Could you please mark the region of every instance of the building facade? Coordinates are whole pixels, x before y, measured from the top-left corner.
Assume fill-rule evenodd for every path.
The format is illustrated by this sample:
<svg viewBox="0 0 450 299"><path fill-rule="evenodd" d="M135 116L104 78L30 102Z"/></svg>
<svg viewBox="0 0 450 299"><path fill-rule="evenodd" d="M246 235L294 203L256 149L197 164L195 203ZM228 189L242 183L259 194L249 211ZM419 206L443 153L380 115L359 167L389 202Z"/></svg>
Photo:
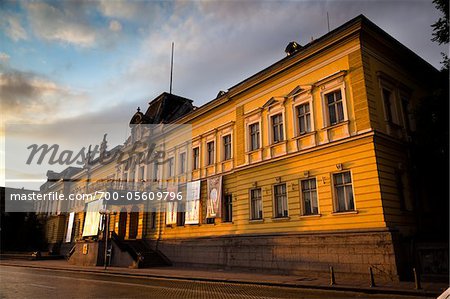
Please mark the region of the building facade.
<svg viewBox="0 0 450 299"><path fill-rule="evenodd" d="M71 176L70 193L92 193L96 190L118 190L135 182L142 183L135 190L182 190L185 194L195 187L199 195L195 199L199 209L188 212L148 212L142 202L108 206L108 220L113 246L111 264L138 266L146 248L161 254L173 264L191 266L238 268L294 273L305 271L327 271L331 265L335 271L351 275L365 273L370 265L377 276L395 280L406 276L416 261L410 246L417 230L416 213L419 199L409 150L415 130L414 110L419 100L431 93L431 82L438 71L361 15L307 45L288 45L286 57L251 77L232 87L201 107L194 107L189 99L165 93L150 103L146 114L138 111L129 123L133 126L131 135L123 145L104 153L127 149L133 141L146 136L137 124L184 124L190 126L192 138L189 143L177 143L177 137L165 142L166 164L142 163L145 149L134 149L134 155L115 163L95 163ZM79 205L71 207L73 216L65 215L60 241L75 244L71 251L71 262L101 264L104 236L83 236L86 208ZM219 185L218 197L213 208L211 188ZM87 258L86 244L92 244L96 256ZM72 229L67 239L69 224Z"/></svg>

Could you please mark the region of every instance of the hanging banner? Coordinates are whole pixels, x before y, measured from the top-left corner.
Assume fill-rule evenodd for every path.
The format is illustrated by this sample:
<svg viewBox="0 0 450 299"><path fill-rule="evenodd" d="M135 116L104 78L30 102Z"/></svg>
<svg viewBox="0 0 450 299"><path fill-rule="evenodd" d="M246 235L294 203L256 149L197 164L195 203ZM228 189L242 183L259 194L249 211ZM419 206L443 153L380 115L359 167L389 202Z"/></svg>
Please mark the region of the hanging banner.
<svg viewBox="0 0 450 299"><path fill-rule="evenodd" d="M211 218L220 217L220 213L222 192L222 178L223 177L219 176L217 177L208 179L207 182L208 197L207 202L207 213L206 218Z"/></svg>
<svg viewBox="0 0 450 299"><path fill-rule="evenodd" d="M199 222L200 197L200 185L201 181L199 179L198 181L188 182L187 184L186 201L186 205L185 224L198 224Z"/></svg>
<svg viewBox="0 0 450 299"><path fill-rule="evenodd" d="M166 203L166 224L176 224L177 222L177 203L176 199L174 200L167 200ZM169 185L167 188L167 192L173 192L175 195L178 191L178 186L176 185Z"/></svg>
<svg viewBox="0 0 450 299"><path fill-rule="evenodd" d="M68 243L72 242L71 241L72 235L73 224L74 220L75 212L71 212L69 215L68 225L67 229L65 242Z"/></svg>
<svg viewBox="0 0 450 299"><path fill-rule="evenodd" d="M101 219L99 211L102 209L103 200L101 199L97 200L87 203L85 220L84 225L82 237L89 236L97 236Z"/></svg>

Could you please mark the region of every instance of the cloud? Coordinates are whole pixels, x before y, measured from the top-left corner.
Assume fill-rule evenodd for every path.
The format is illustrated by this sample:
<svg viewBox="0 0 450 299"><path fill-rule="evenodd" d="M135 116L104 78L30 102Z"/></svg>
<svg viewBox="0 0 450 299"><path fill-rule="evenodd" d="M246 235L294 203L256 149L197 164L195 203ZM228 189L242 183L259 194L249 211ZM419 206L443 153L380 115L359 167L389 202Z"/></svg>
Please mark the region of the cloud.
<svg viewBox="0 0 450 299"><path fill-rule="evenodd" d="M2 113L4 117L3 122L32 123L38 122L46 123L59 118L68 116L74 113L80 113L81 109L85 103L85 94L71 90L70 89L59 85L55 82L44 77L30 72L24 72L12 69L5 68L0 75L0 97L2 100Z"/></svg>
<svg viewBox="0 0 450 299"><path fill-rule="evenodd" d="M28 38L28 34L22 26L19 18L14 16L4 14L2 17L4 20L0 22L0 24L4 25L5 27L5 31L6 35L12 39L13 41L17 41L24 40Z"/></svg>
<svg viewBox="0 0 450 299"><path fill-rule="evenodd" d="M9 61L10 57L9 55L3 52L0 52L0 62L3 63L7 63Z"/></svg>
<svg viewBox="0 0 450 299"><path fill-rule="evenodd" d="M84 47L89 47L94 45L97 36L95 31L88 23L82 8L78 8L72 7L72 10L70 6L64 7L52 6L43 2L32 2L25 5L27 10L30 27L33 28L34 34L40 38L52 41L64 42Z"/></svg>
<svg viewBox="0 0 450 299"><path fill-rule="evenodd" d="M114 32L116 32L121 31L122 27L121 23L116 20L111 20L113 21L110 21L109 25L109 29Z"/></svg>
<svg viewBox="0 0 450 299"><path fill-rule="evenodd" d="M130 19L137 15L139 11L139 3L135 2L113 1L99 1L99 11L104 15L108 17L113 17L126 19Z"/></svg>

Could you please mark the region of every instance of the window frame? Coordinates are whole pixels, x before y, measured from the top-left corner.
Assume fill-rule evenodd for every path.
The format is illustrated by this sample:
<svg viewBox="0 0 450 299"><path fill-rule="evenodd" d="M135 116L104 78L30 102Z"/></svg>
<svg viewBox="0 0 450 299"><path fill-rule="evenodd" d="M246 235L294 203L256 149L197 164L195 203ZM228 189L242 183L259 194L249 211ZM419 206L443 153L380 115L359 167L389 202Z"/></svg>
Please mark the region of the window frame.
<svg viewBox="0 0 450 299"><path fill-rule="evenodd" d="M230 133L222 136L222 143L223 155L222 160L225 161L232 159L233 155L232 154L232 134ZM225 142L225 138L229 137L229 142L227 143ZM227 147L228 145L229 152L227 151ZM229 153L228 155L226 154Z"/></svg>
<svg viewBox="0 0 450 299"><path fill-rule="evenodd" d="M333 76L332 76L319 84L321 91L322 115L322 122L323 128L325 128L340 125L349 121L349 114L347 100L346 89L346 85L344 79L346 72L342 72ZM341 94L341 98L343 114L343 120L334 124L331 124L329 113L329 107L326 95L333 93L340 90Z"/></svg>
<svg viewBox="0 0 450 299"><path fill-rule="evenodd" d="M271 140L271 144L276 144L281 143L286 140L285 131L285 127L284 114L282 111L278 111L280 112L269 115L270 123ZM274 121L275 118L278 118L282 121L276 124L275 125ZM281 135L281 138L276 140L275 138L276 132L280 137Z"/></svg>
<svg viewBox="0 0 450 299"><path fill-rule="evenodd" d="M215 141L213 140L206 142L206 153L205 151L206 157L206 166L210 166L215 164ZM212 144L212 150L210 150L209 145Z"/></svg>
<svg viewBox="0 0 450 299"><path fill-rule="evenodd" d="M200 167L200 146L197 146L192 149L192 157L193 159L192 170L198 170Z"/></svg>
<svg viewBox="0 0 450 299"><path fill-rule="evenodd" d="M320 215L319 201L318 194L318 187L317 178L313 177L308 177L310 178L300 179L299 182L299 189L301 204L301 215L304 216L309 216ZM317 212L315 213L312 211L308 212L305 205L305 191L310 193L311 194L314 190L317 208ZM310 181L314 180L315 184L315 185L314 189L303 189L303 182L309 181ZM312 204L311 207L312 209Z"/></svg>
<svg viewBox="0 0 450 299"><path fill-rule="evenodd" d="M167 178L170 178L174 176L175 174L175 158L172 156L170 156L167 160Z"/></svg>
<svg viewBox="0 0 450 299"><path fill-rule="evenodd" d="M288 218L289 216L288 196L287 185L286 183L280 183L273 186L273 217L276 218ZM284 208L283 211L281 215L277 213L278 208L279 206L278 202L278 198L284 196L284 202L280 202L281 204L281 208L285 207ZM284 186L284 192L286 193L278 194L277 193L277 187L282 187L280 186Z"/></svg>
<svg viewBox="0 0 450 299"><path fill-rule="evenodd" d="M223 201L223 218L222 222L227 223L233 222L233 199L232 194L224 194ZM231 200L228 203L227 198Z"/></svg>
<svg viewBox="0 0 450 299"><path fill-rule="evenodd" d="M250 210L249 218L252 222L253 221L263 220L264 216L263 211L263 195L261 186L256 188L253 188L249 190L249 201L250 207L249 212ZM255 212L254 207L256 207L256 203L255 205L252 204L256 201L260 202L259 203L259 215L258 217L254 217L256 214L256 210ZM255 191L259 191L259 198L254 198L253 196L253 192Z"/></svg>
<svg viewBox="0 0 450 299"><path fill-rule="evenodd" d="M179 159L178 172L180 175L186 173L186 152L184 151L182 152L180 152L178 158L179 156Z"/></svg>
<svg viewBox="0 0 450 299"><path fill-rule="evenodd" d="M325 107L327 118L326 120L329 126L332 126L337 125L346 121L345 113L344 108L344 100L342 92L343 91L339 88L325 92L324 95ZM335 122L333 123L331 119L331 115L330 110L331 106L335 108ZM328 95L333 95L333 100L334 101L330 104L328 100ZM339 93L340 95L340 99L337 99L336 95L335 97L334 95L336 94ZM339 103L341 107L341 110L339 109ZM340 115L340 111L342 111L342 116Z"/></svg>
<svg viewBox="0 0 450 299"><path fill-rule="evenodd" d="M261 122L259 121L254 121L256 122L249 123L247 126L248 134L247 134L249 142L248 143L248 151L255 151L261 149L262 145L261 134ZM256 135L257 147L253 147L253 138L252 129L251 129L253 125L257 125L258 129Z"/></svg>
<svg viewBox="0 0 450 299"><path fill-rule="evenodd" d="M332 194L333 194L334 213L338 213L355 212L357 211L356 206L354 188L354 182L352 172L349 170L345 170L338 172L332 173L332 186L333 190ZM348 173L350 178L350 191L351 189L353 209L349 209L348 206L349 206L349 202L347 202L347 198L346 194L345 189L349 184L349 183L344 183L338 186L337 186L336 177L338 175L346 175L344 174ZM344 197L346 209L344 210L340 210L339 201L339 199L337 187L344 187ZM344 180L343 178L343 182L345 182Z"/></svg>

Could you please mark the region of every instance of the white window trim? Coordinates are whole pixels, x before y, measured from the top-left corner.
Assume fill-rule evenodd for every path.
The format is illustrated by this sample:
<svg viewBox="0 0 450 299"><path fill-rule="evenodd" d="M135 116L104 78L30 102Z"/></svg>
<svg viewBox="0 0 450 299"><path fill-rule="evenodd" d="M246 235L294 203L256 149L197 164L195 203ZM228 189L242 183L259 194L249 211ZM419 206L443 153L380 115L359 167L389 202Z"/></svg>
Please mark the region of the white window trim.
<svg viewBox="0 0 450 299"><path fill-rule="evenodd" d="M273 211L272 215L274 219L287 218L291 217L290 216L289 207L289 195L288 186L287 182L281 182L273 185L272 186L272 197ZM275 188L277 186L285 184L286 194L286 204L287 216L282 215L284 216L278 217L276 215L276 207Z"/></svg>
<svg viewBox="0 0 450 299"><path fill-rule="evenodd" d="M268 130L267 130L269 145L274 145L281 144L287 140L288 140L288 138L286 134L286 121L284 104L282 107L281 105L279 106L270 107L268 112L267 117ZM273 130L272 117L279 114L281 114L283 123L283 140L276 142L274 142L273 137Z"/></svg>
<svg viewBox="0 0 450 299"><path fill-rule="evenodd" d="M332 191L333 205L333 213L338 214L352 213L356 212L357 214L356 198L354 190L354 180L353 173L352 171L348 169L344 169L344 170L336 172L331 173L331 179L330 179ZM338 205L337 196L335 188L334 175L337 174L344 173L346 172L350 172L351 182L352 186L353 202L354 208L353 210L343 211L338 211L337 209Z"/></svg>
<svg viewBox="0 0 450 299"><path fill-rule="evenodd" d="M300 198L301 216L319 216L321 215L320 211L321 211L320 207L319 194L318 190L319 182L317 178L318 177L309 177L305 178L299 179L299 192ZM316 214L306 214L305 211L303 196L302 187L301 182L306 180L310 180L313 179L316 181L316 195L317 201L318 213Z"/></svg>
<svg viewBox="0 0 450 299"><path fill-rule="evenodd" d="M182 175L186 173L187 171L187 151L185 150L178 152L178 160L179 160L177 164L178 175ZM183 153L185 157L184 166L184 171L180 171L182 170L181 167L182 165L181 156Z"/></svg>
<svg viewBox="0 0 450 299"><path fill-rule="evenodd" d="M348 113L347 100L346 91L346 87L343 74L342 76L328 83L324 83L321 87L321 92L322 114L323 119L322 124L323 128L325 128L341 124L346 122L349 120ZM342 98L344 118L342 122L335 124L331 125L329 119L328 104L325 95L336 91L340 89Z"/></svg>
<svg viewBox="0 0 450 299"><path fill-rule="evenodd" d="M246 126L246 136L245 140L246 142L246 146L247 152L251 152L260 150L262 147L262 134L261 125L261 121L259 118L259 120L251 122L249 122ZM256 124L258 124L259 130L259 147L256 149L252 149L251 146L251 133L250 126Z"/></svg>
<svg viewBox="0 0 450 299"><path fill-rule="evenodd" d="M231 131L230 131L223 133L220 138L222 146L221 147L221 152L220 154L222 163L223 162L228 161L233 159L234 158L234 154L233 145L234 145L233 138L233 132ZM230 157L229 159L225 159L225 148L224 137L227 137L225 136L230 136Z"/></svg>
<svg viewBox="0 0 450 299"><path fill-rule="evenodd" d="M315 117L313 102L313 98L311 94L307 94L309 95L302 95L294 97L292 107L292 112L294 128L294 137L300 137L308 134L315 131ZM304 134L300 134L299 130L298 117L298 110L297 108L301 105L305 104L308 103L310 107L310 121L311 131Z"/></svg>
<svg viewBox="0 0 450 299"><path fill-rule="evenodd" d="M263 221L264 219L264 207L263 188L261 187L253 187L249 189L249 220L252 221ZM261 211L262 217L257 219L253 219L252 216L252 202L251 191L256 189L260 189L261 195Z"/></svg>
<svg viewBox="0 0 450 299"><path fill-rule="evenodd" d="M165 167L167 172L167 178L171 178L175 176L176 165L175 156L174 154L170 154L167 159L167 166ZM172 160L173 162L172 169L173 173L170 173L170 162L169 164L170 159L174 159Z"/></svg>
<svg viewBox="0 0 450 299"><path fill-rule="evenodd" d="M204 165L205 167L209 167L215 165L216 161L217 149L215 137L214 139L210 139L205 141L205 154ZM213 159L212 163L208 164L208 154L209 156L208 149L208 145L211 141L214 145L213 150L214 148L213 155Z"/></svg>

